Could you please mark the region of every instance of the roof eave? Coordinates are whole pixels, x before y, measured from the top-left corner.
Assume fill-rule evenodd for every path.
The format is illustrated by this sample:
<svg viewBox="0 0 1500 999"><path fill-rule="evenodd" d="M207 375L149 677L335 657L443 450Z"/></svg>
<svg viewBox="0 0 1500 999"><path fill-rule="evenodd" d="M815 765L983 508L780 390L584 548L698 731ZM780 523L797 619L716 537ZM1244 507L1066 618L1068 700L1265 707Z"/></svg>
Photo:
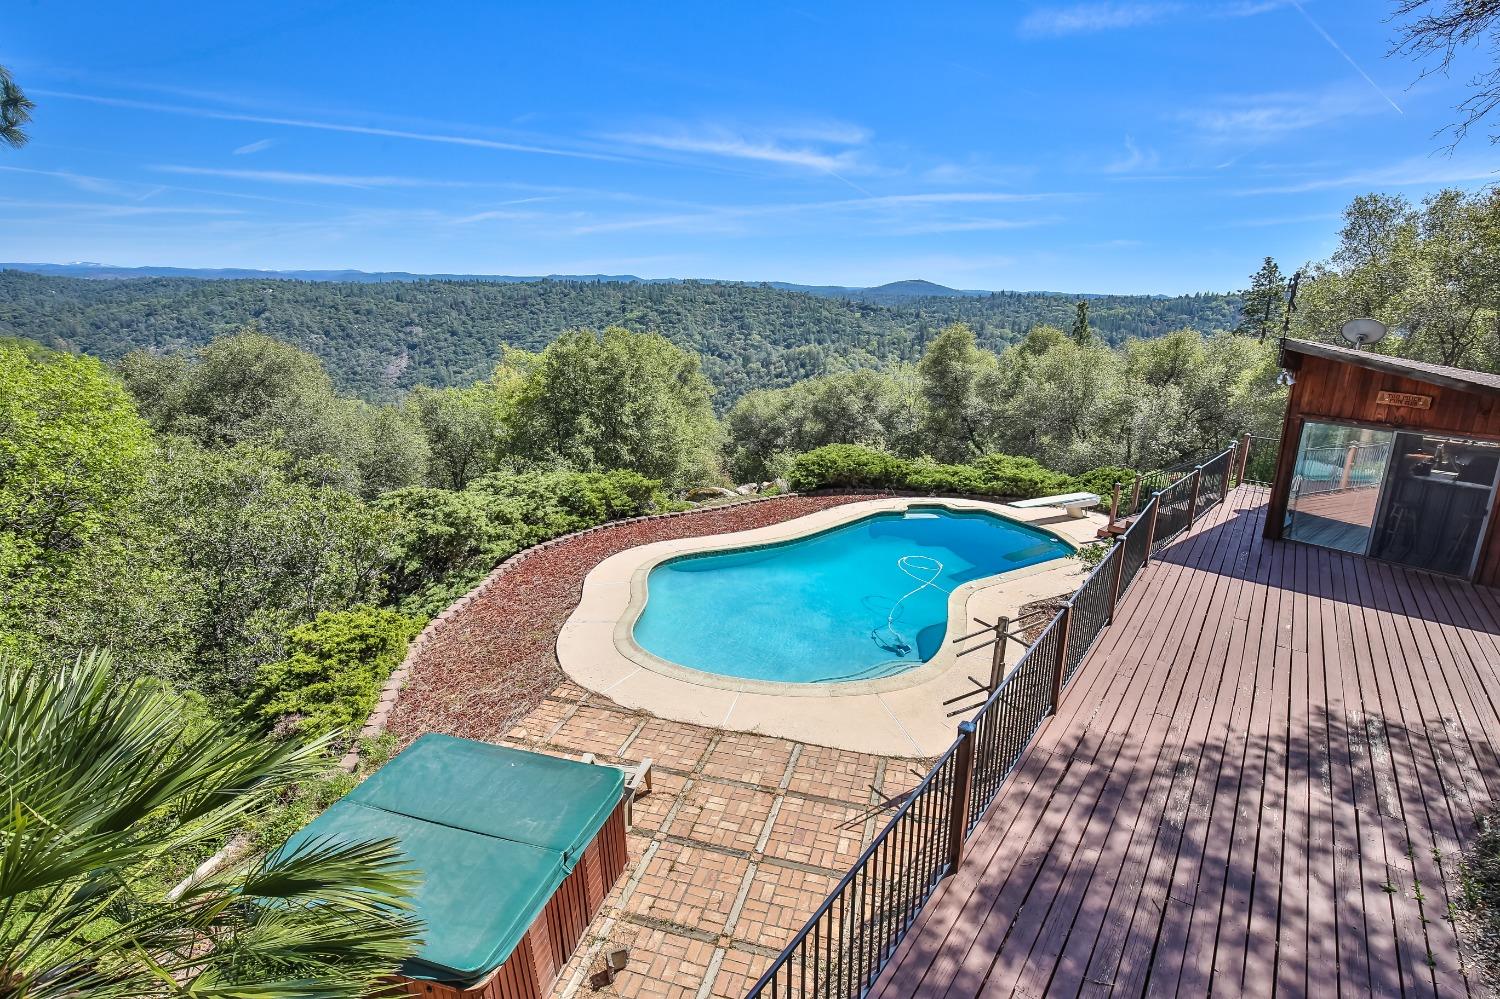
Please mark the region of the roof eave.
<svg viewBox="0 0 1500 999"><path fill-rule="evenodd" d="M1500 397L1500 386L1460 378L1449 375L1414 369L1400 359L1369 352L1352 352L1316 343L1288 338L1282 341L1282 350L1304 355L1350 364L1372 370L1442 387Z"/></svg>

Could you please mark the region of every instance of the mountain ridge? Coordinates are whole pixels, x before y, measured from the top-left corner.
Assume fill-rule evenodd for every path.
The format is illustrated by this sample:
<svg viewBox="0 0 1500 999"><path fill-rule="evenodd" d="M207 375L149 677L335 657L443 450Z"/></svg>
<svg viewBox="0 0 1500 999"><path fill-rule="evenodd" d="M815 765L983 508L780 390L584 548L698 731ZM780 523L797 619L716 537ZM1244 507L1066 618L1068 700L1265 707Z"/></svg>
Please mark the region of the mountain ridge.
<svg viewBox="0 0 1500 999"><path fill-rule="evenodd" d="M583 283L690 284L761 286L822 297L885 304L921 298L976 298L1000 294L1049 295L1072 298L1094 298L1111 297L1108 293L966 289L957 289L920 278L903 279L875 286L812 285L780 281L741 281L725 279L668 277L646 278L631 274L575 274L513 275L468 273L388 271L366 271L355 269L310 269L200 268L159 265L127 266L85 261L61 263L35 262L0 262L0 269L51 276L80 278L90 280L128 280L140 278L190 278L204 280L283 280L321 282L367 283L371 284L432 281L461 282L475 281L502 284L535 283L546 281ZM1175 297L1142 292L1141 297Z"/></svg>

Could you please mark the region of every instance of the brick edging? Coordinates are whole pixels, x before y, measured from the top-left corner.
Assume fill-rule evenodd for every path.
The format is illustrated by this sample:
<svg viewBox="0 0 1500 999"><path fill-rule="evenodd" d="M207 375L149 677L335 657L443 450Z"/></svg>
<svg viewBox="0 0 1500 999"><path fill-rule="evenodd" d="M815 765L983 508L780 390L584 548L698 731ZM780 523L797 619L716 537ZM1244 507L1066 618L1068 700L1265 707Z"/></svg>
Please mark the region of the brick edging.
<svg viewBox="0 0 1500 999"><path fill-rule="evenodd" d="M386 730L391 712L419 656L434 637L456 616L527 559L548 549L596 532L646 521L663 520L806 495L794 491L770 496L754 496L714 506L612 520L553 538L522 550L502 561L474 587L434 617L411 642L401 663L391 674L381 689L379 700L339 765L345 772L353 773L357 769L360 758L359 744L362 739L377 737Z"/></svg>

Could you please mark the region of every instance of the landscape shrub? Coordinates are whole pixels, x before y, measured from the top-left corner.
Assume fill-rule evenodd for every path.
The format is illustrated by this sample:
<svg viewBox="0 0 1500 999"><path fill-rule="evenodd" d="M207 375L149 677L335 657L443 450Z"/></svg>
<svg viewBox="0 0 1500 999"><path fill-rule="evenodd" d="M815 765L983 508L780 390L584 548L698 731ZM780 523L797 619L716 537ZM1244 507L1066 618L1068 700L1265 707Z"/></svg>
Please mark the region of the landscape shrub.
<svg viewBox="0 0 1500 999"><path fill-rule="evenodd" d="M970 465L942 464L923 459L908 462L903 484L910 489L936 493L978 494L986 491L981 473Z"/></svg>
<svg viewBox="0 0 1500 999"><path fill-rule="evenodd" d="M1108 501L1112 495L1114 485L1117 481L1122 484L1122 492L1127 499L1137 473L1130 469L1117 466L1103 466L1085 472L1077 476L1076 483L1077 490L1095 493Z"/></svg>
<svg viewBox="0 0 1500 999"><path fill-rule="evenodd" d="M857 445L826 445L795 457L788 477L792 488L800 490L847 487L901 488L933 493L953 493L1028 498L1074 491L1076 479L1044 467L1032 458L1002 454L984 456L969 464L945 464L926 459L905 460L878 450Z"/></svg>
<svg viewBox="0 0 1500 999"><path fill-rule="evenodd" d="M555 470L483 475L462 491L417 487L385 494L375 505L394 521L391 561L387 570L391 598L402 612L431 617L480 582L491 569L520 550L567 533L619 519L670 508L658 482L627 470L602 473Z"/></svg>
<svg viewBox="0 0 1500 999"><path fill-rule="evenodd" d="M793 459L787 479L793 489L801 491L820 488L859 487L887 487L904 485L909 463L885 452L859 445L832 444L800 454Z"/></svg>
<svg viewBox="0 0 1500 999"><path fill-rule="evenodd" d="M982 488L978 491L992 495L1022 498L1032 498L1069 492L1074 482L1070 477L1045 467L1032 458L1005 454L992 454L974 460L973 466L980 472Z"/></svg>
<svg viewBox="0 0 1500 999"><path fill-rule="evenodd" d="M345 611L320 613L312 622L291 629L287 635L288 658L262 668L259 689L248 704L256 719L268 728L289 717L297 718L296 729L314 733L338 731L347 735L363 723L378 702L380 689L404 656L407 646L422 626L422 620L393 611L364 606Z"/></svg>

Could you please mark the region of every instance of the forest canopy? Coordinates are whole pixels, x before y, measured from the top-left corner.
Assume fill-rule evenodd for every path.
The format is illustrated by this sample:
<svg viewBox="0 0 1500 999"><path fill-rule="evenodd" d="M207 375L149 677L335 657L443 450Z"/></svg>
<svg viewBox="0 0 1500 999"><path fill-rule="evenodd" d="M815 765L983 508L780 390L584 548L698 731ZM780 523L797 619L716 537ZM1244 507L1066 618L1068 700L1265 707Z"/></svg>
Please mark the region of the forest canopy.
<svg viewBox="0 0 1500 999"><path fill-rule="evenodd" d="M392 401L416 386L459 387L488 376L510 348L536 352L568 330L618 328L657 333L698 356L720 412L750 389L787 386L800 379L918 359L932 337L946 325L965 321L987 349L999 350L1041 323L1071 326L1076 302L1065 295L1004 292L982 297L931 297L886 304L827 298L760 285L700 282L660 283L543 281L509 284L474 281L372 283L172 278L92 280L4 271L0 273L0 329L52 347L114 360L136 349L173 354L206 346L214 337L249 326L315 354L339 390L370 401ZM1090 299L1090 324L1110 344L1188 327L1203 332L1234 327L1239 305L1234 294L1099 296Z"/></svg>

